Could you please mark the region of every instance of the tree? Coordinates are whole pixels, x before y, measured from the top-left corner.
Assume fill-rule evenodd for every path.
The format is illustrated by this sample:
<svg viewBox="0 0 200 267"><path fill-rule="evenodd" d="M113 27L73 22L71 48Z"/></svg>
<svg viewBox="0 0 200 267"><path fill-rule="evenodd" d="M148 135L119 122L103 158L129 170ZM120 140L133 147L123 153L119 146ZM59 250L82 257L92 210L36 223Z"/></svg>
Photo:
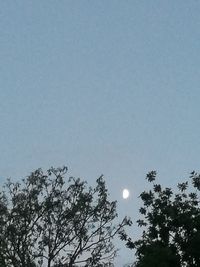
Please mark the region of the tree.
<svg viewBox="0 0 200 267"><path fill-rule="evenodd" d="M41 266L54 267L97 266L103 266L114 258L116 250L112 242L112 240L116 234L123 232L126 225L131 225L131 220L125 217L119 224L115 225L114 223L117 216L116 207L116 201L109 201L108 196L108 192L104 180L102 176L97 179L95 188L88 187L86 182L72 177L66 180L67 167L61 168L51 168L45 173L40 169L35 171L20 183L14 183L9 180L0 194L0 266L13 267L43 267Z"/></svg>
<svg viewBox="0 0 200 267"><path fill-rule="evenodd" d="M200 266L200 193L200 175L192 171L189 181L178 184L178 192L173 192L172 188L164 188L159 184L156 183L156 172L154 171L148 173L146 179L150 182L152 186L151 190L142 192L140 195L143 205L140 209L143 218L138 220L137 222L140 227L145 227L142 236L139 240L133 241L125 235L123 237L127 242L128 247L136 250L136 255L137 259L136 263L136 267L155 267L159 266L166 267L195 267Z"/></svg>

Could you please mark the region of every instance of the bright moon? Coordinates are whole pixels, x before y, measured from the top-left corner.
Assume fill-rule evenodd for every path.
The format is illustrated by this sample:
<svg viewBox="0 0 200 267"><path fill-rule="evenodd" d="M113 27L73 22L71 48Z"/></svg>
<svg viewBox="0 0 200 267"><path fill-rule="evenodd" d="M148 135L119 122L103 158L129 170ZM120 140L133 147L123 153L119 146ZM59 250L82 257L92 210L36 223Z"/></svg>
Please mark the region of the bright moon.
<svg viewBox="0 0 200 267"><path fill-rule="evenodd" d="M122 196L123 194L123 199L127 199L129 197L129 193L130 194L128 189L123 189L123 193Z"/></svg>

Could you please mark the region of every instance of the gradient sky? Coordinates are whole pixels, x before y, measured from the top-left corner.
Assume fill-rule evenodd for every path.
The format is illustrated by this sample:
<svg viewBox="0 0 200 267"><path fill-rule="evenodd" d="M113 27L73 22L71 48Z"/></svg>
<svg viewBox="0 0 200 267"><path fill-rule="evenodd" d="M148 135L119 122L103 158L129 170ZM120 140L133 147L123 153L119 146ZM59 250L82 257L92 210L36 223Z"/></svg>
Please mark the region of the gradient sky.
<svg viewBox="0 0 200 267"><path fill-rule="evenodd" d="M144 180L146 172L157 169L160 182L168 186L173 186L179 181L184 180L193 169L199 171L200 134L200 0L170 0L166 1L156 0L124 0L103 0L99 1L89 0L57 0L35 1L23 0L2 0L0 4L0 146L0 180L2 184L8 176L17 179L27 175L38 167L46 168L68 165L70 175L83 177L92 185L99 175L104 174L112 199L118 199L119 216L130 215L135 222L139 205L138 195L145 187ZM118 261L118 266L131 260L131 253L122 247ZM129 200L122 200L121 191L125 186L132 192ZM135 224L132 229L133 237L135 232Z"/></svg>

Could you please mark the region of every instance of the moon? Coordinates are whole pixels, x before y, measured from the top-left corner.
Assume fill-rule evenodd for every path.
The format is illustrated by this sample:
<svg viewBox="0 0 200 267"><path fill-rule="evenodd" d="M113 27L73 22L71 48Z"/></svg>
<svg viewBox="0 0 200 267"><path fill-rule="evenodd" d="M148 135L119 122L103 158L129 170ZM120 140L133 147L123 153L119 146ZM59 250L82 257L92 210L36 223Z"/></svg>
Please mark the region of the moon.
<svg viewBox="0 0 200 267"><path fill-rule="evenodd" d="M128 189L123 189L123 192L122 193L123 199L127 199L129 197L130 193Z"/></svg>

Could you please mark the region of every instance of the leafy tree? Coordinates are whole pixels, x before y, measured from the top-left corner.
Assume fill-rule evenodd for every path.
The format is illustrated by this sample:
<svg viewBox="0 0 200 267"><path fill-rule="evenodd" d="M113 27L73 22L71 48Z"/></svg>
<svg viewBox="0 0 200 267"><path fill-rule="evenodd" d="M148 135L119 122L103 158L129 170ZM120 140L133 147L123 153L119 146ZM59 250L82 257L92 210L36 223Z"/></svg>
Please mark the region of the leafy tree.
<svg viewBox="0 0 200 267"><path fill-rule="evenodd" d="M126 217L117 225L113 224L117 216L116 207L116 201L108 201L108 192L102 176L97 179L95 188L88 187L85 181L71 177L67 180L66 176L67 168L62 168L51 168L45 173L40 169L35 171L20 183L13 183L9 179L0 195L0 266L13 267L40 267L44 266L51 267L74 267L79 265L87 267L94 266L103 266L114 258L116 250L112 242L113 237L120 232L123 232L126 225L131 225L131 221Z"/></svg>
<svg viewBox="0 0 200 267"><path fill-rule="evenodd" d="M127 240L127 246L132 249L136 249L136 255L137 259L136 263L136 267L155 267L159 266L166 267L200 267L200 193L200 175L192 171L189 181L181 183L177 186L178 192L173 192L172 188L164 188L159 184L156 183L156 172L154 171L148 173L146 178L152 186L151 190L142 192L140 197L143 202L143 205L140 209L143 218L138 220L137 222L140 227L145 227L141 238L137 241L133 241L125 235L121 238Z"/></svg>

